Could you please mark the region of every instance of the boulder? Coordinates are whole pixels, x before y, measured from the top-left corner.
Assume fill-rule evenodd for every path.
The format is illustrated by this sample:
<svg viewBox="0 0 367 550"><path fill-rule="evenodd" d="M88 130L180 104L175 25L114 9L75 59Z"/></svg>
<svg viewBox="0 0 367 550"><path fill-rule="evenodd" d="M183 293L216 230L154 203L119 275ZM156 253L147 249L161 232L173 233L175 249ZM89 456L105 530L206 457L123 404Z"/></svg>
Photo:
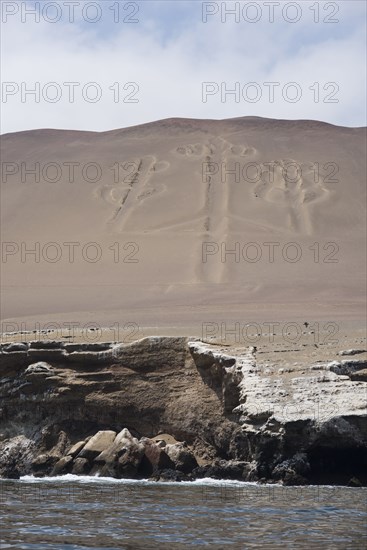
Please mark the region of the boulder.
<svg viewBox="0 0 367 550"><path fill-rule="evenodd" d="M129 430L126 428L124 428L117 434L115 439L115 443L118 444L123 441L138 441L137 439L133 437Z"/></svg>
<svg viewBox="0 0 367 550"><path fill-rule="evenodd" d="M73 465L71 473L76 475L80 475L87 474L90 472L91 466L89 462L86 458L76 458Z"/></svg>
<svg viewBox="0 0 367 550"><path fill-rule="evenodd" d="M98 431L86 444L76 457L79 458L85 458L89 460L95 459L99 454L110 446L113 442L116 436L116 432L111 430L107 430L103 431Z"/></svg>
<svg viewBox="0 0 367 550"><path fill-rule="evenodd" d="M83 448L86 443L86 441L84 440L76 443L68 450L67 455L69 455L72 457L74 457L78 455Z"/></svg>
<svg viewBox="0 0 367 550"><path fill-rule="evenodd" d="M140 443L144 443L145 449L144 453L139 470L140 474L149 476L155 473L159 470L171 469L175 470L175 464L168 455L163 448L159 447L155 442L147 438L142 438Z"/></svg>
<svg viewBox="0 0 367 550"><path fill-rule="evenodd" d="M57 462L56 463L52 471L51 475L62 475L70 472L70 471L72 467L73 459L73 457L69 455L67 456L62 458Z"/></svg>
<svg viewBox="0 0 367 550"><path fill-rule="evenodd" d="M145 451L145 445L132 436L128 429L123 429L116 437L112 444L95 458L94 462L98 467L92 471L97 470L102 476L111 476L121 478L128 478L136 476L139 467Z"/></svg>
<svg viewBox="0 0 367 550"><path fill-rule="evenodd" d="M118 457L117 472L117 477L122 478L126 478L135 477L139 473L139 469L143 458L144 457L145 447L140 441L137 445L134 445L129 448L125 450L125 448L121 450L122 455Z"/></svg>
<svg viewBox="0 0 367 550"><path fill-rule="evenodd" d="M46 475L50 474L54 466L58 460L58 457L55 456L48 453L38 455L31 463L32 470L35 475Z"/></svg>
<svg viewBox="0 0 367 550"><path fill-rule="evenodd" d="M94 460L97 463L112 463L116 462L118 458L124 454L129 450L137 445L138 445L138 440L132 436L130 432L125 428L117 435L111 445L109 446L96 456Z"/></svg>
<svg viewBox="0 0 367 550"><path fill-rule="evenodd" d="M194 455L188 448L184 443L178 443L174 444L169 444L164 447L164 451L174 463L175 469L187 474L191 472L194 468L198 467L197 461Z"/></svg>

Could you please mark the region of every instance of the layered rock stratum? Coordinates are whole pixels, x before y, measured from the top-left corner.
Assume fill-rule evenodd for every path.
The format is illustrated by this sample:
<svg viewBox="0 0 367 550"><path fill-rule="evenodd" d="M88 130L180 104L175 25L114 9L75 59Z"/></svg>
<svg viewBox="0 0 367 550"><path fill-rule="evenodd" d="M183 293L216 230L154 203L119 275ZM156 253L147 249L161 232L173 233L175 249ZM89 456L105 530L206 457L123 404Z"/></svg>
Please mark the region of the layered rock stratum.
<svg viewBox="0 0 367 550"><path fill-rule="evenodd" d="M0 358L1 417L0 422L0 476L15 478L28 474L40 476L70 473L118 477L181 480L211 476L251 481L272 481L288 484L320 483L367 484L364 468L367 457L367 363L365 349L340 351L340 361L323 361L311 360L300 369L265 368L255 347L224 346L188 337L148 337L129 344L113 343L68 343L57 341L35 341L2 344Z"/></svg>

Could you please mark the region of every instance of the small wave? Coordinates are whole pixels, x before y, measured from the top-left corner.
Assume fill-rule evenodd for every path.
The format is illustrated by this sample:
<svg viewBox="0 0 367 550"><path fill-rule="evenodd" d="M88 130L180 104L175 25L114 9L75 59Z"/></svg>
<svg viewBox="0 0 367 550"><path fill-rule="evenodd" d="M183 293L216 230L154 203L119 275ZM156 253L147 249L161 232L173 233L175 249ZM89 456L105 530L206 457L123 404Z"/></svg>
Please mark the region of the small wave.
<svg viewBox="0 0 367 550"><path fill-rule="evenodd" d="M156 485L161 485L166 486L170 485L177 486L207 485L214 486L221 486L225 485L232 486L271 486L275 486L275 484L260 484L256 482L250 482L224 479L202 478L190 481L183 481L179 482L173 481L156 481L148 479L118 479L110 477L94 476L85 476L70 474L66 474L61 476L55 476L35 477L31 475L26 475L21 477L17 482L30 483L66 483L70 482L83 483L112 484L119 483L117 484Z"/></svg>
<svg viewBox="0 0 367 550"><path fill-rule="evenodd" d="M109 477L66 474L61 476L55 476L35 477L31 475L22 476L19 480L9 480L3 479L0 481L11 481L15 483L67 483L110 484L157 486L206 486L221 487L225 485L229 487L242 487L246 486L259 487L279 487L290 490L294 490L300 487L305 488L318 487L321 489L334 489L339 488L351 490L367 490L366 488L362 488L346 487L342 485L317 485L285 486L280 483L263 483L234 480L209 478L199 478L194 480L177 482L175 481L157 481L150 479L118 479Z"/></svg>
<svg viewBox="0 0 367 550"><path fill-rule="evenodd" d="M36 477L29 475L21 476L19 480L20 482L33 483L41 483L45 482L52 483L67 482L90 483L107 483L142 484L151 483L153 482L146 479L139 480L133 479L118 479L110 477L78 475L72 474L67 474L59 476L54 476Z"/></svg>

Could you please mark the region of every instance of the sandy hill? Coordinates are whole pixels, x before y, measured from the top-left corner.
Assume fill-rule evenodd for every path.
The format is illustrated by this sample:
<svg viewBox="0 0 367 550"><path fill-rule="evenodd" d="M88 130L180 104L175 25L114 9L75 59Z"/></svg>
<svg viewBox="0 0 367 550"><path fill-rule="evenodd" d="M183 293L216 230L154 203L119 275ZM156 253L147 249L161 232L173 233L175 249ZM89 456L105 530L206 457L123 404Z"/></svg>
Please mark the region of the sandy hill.
<svg viewBox="0 0 367 550"><path fill-rule="evenodd" d="M347 128L314 121L290 121L245 117L226 120L169 119L133 127L100 133L45 129L7 134L1 137L2 179L1 183L3 319L91 321L102 323L126 322L133 319L142 324L185 324L257 316L262 319L303 317L306 312L314 317L340 317L358 318L362 316L365 272L365 232L366 128ZM33 248L37 254L26 254Z"/></svg>

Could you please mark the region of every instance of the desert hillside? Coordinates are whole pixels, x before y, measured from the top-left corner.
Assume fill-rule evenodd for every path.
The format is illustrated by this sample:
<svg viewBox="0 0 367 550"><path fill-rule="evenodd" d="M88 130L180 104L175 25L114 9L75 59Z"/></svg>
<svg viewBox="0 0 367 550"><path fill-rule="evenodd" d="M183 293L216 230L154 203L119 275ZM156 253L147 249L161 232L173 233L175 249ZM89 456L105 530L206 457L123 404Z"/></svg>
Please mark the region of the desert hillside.
<svg viewBox="0 0 367 550"><path fill-rule="evenodd" d="M361 318L364 312L365 232L366 128L347 128L314 121L290 121L245 117L225 120L170 119L102 133L44 129L3 135L1 139L2 180L1 184L3 320L92 321L104 324L132 320L142 324L190 325L218 319L235 319L246 316L302 318L306 312L316 318Z"/></svg>

